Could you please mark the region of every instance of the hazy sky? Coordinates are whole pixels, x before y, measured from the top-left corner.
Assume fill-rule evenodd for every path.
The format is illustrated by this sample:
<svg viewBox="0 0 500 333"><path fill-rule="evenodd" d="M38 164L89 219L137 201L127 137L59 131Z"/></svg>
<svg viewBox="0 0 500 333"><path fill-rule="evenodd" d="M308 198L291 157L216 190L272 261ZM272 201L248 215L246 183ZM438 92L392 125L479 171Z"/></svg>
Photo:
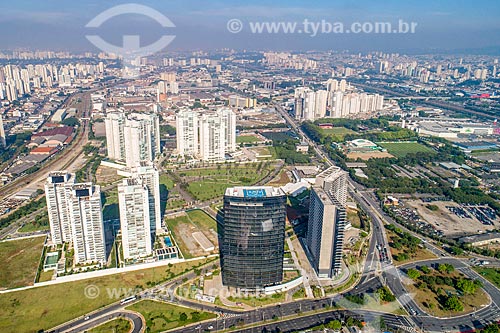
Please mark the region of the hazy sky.
<svg viewBox="0 0 500 333"><path fill-rule="evenodd" d="M135 2L155 8L169 18L177 27L167 29L161 28L159 24L144 16L135 14L117 16L96 29L85 28L87 22L104 10L119 4L128 3L123 1L72 0L0 0L0 49L27 48L33 49L82 50L96 50L84 36L88 34L98 34L111 43L121 45L122 35L140 35L143 44L147 44L157 40L162 34L176 35L176 40L166 49L177 50L212 49L219 48L297 50L331 49L403 51L414 50L445 50L493 47L500 49L500 0L332 0L322 1L276 0L256 1L190 0L176 1L172 0L140 1ZM356 22L388 21L396 25L399 19L418 23L415 34L406 35L344 34L340 35L325 34L312 37L296 34L250 34L248 22L263 21L290 21L301 22L305 19L315 21L342 22L346 25ZM227 31L227 21L233 17L243 21L243 31L237 35Z"/></svg>

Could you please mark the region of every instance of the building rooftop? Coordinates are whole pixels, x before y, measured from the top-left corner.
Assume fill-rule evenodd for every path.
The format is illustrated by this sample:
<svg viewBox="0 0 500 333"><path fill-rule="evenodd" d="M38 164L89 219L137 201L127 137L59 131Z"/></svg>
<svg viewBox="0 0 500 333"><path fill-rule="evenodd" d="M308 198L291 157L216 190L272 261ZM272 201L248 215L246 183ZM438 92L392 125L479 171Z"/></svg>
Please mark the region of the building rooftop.
<svg viewBox="0 0 500 333"><path fill-rule="evenodd" d="M226 196L235 197L254 198L273 197L282 196L286 194L279 188L268 186L249 186L247 187L239 187L227 188L225 192Z"/></svg>

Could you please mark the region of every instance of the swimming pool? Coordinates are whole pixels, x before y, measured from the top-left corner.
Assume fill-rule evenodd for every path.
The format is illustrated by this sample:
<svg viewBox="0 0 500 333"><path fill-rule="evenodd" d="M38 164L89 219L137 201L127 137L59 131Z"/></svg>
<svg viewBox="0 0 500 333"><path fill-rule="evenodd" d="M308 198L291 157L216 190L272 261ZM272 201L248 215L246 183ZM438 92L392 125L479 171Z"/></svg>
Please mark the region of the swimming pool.
<svg viewBox="0 0 500 333"><path fill-rule="evenodd" d="M165 245L168 247L172 247L173 245L171 240L169 236L166 236L164 239Z"/></svg>

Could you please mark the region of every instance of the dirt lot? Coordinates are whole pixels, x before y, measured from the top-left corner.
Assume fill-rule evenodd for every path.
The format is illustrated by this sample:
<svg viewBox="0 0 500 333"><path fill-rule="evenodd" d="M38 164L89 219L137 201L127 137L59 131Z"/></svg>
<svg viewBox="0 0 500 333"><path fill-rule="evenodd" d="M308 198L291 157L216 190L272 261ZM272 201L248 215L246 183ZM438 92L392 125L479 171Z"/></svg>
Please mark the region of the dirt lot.
<svg viewBox="0 0 500 333"><path fill-rule="evenodd" d="M433 225L438 229L443 231L446 236L456 237L491 230L499 227L500 223L497 222L495 226L484 225L474 217L471 214L471 218L461 218L450 211L447 207L461 207L457 203L446 201L438 201L427 203L420 200L409 200L404 202L410 207L416 209L423 220ZM440 209L433 211L426 207L428 205L435 205Z"/></svg>
<svg viewBox="0 0 500 333"><path fill-rule="evenodd" d="M347 158L350 159L356 160L357 159L368 160L371 158L389 158L394 157L394 156L386 152L372 151L374 152L352 152L347 154Z"/></svg>

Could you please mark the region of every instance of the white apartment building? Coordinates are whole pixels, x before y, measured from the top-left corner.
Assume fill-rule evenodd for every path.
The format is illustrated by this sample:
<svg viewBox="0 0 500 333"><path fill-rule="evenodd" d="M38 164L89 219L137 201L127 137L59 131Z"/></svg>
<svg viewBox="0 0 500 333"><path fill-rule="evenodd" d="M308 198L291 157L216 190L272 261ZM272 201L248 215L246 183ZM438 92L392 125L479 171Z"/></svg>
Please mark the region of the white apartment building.
<svg viewBox="0 0 500 333"><path fill-rule="evenodd" d="M236 151L236 116L231 109L224 108L213 112L202 113L189 110L179 112L176 119L177 127L177 150L180 156L192 156L199 159L210 162L221 161L225 159L225 154Z"/></svg>
<svg viewBox="0 0 500 333"><path fill-rule="evenodd" d="M125 162L128 167L139 165L141 161L153 161L160 153L160 140L159 117L153 113L133 113L126 115L122 112L108 113L105 121L106 127L106 132L108 157L117 161Z"/></svg>
<svg viewBox="0 0 500 333"><path fill-rule="evenodd" d="M129 178L123 180L122 184L118 186L118 194L120 214L120 220L122 239L122 244L124 259L135 259L148 256L152 254L152 246L153 242L150 225L150 203L148 187L144 184L142 180L135 178Z"/></svg>
<svg viewBox="0 0 500 333"><path fill-rule="evenodd" d="M106 251L104 229L101 199L100 186L89 183L82 184L75 184L70 187L69 207L72 230L72 237L76 264L83 263L106 263Z"/></svg>
<svg viewBox="0 0 500 333"><path fill-rule="evenodd" d="M131 168L130 173L132 178L141 180L148 190L149 204L150 227L152 235L155 235L157 230L161 230L162 226L162 222L160 204L160 190L159 173L158 171L151 162L141 162L138 166Z"/></svg>
<svg viewBox="0 0 500 333"><path fill-rule="evenodd" d="M316 182L311 191L309 213L308 227L306 243L308 249L311 255L311 263L319 278L330 278L340 273L342 269L342 250L346 220L346 214L345 207L347 196L347 173L338 167L333 166L329 168L321 173L316 177Z"/></svg>
<svg viewBox="0 0 500 333"><path fill-rule="evenodd" d="M59 244L72 241L72 236L70 212L70 192L71 187L75 182L75 175L64 171L56 171L50 173L45 184L45 191L50 229L51 241L55 244Z"/></svg>

